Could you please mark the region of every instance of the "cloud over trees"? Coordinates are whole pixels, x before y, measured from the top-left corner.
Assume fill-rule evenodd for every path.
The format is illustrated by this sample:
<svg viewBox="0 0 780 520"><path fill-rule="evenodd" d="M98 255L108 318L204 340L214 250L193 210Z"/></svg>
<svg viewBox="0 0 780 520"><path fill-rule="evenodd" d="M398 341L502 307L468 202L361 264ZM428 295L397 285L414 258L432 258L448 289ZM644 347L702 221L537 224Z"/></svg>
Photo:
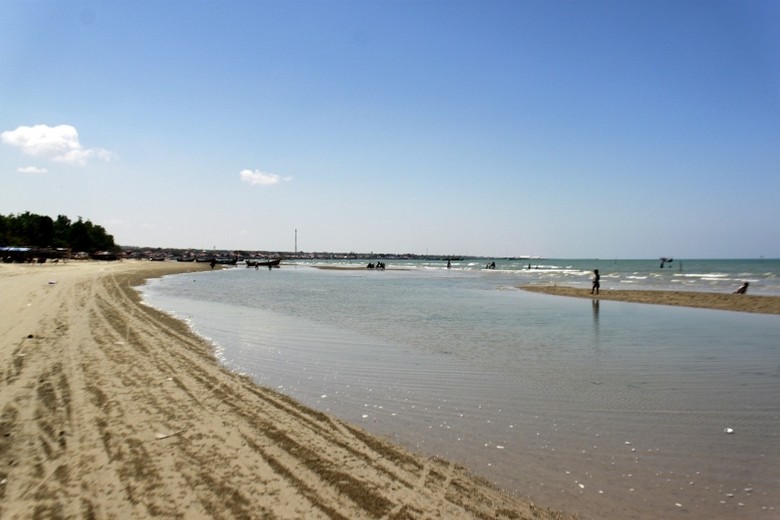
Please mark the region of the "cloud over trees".
<svg viewBox="0 0 780 520"><path fill-rule="evenodd" d="M85 165L88 160L94 158L109 162L113 157L113 153L101 148L86 148L80 143L78 133L75 127L68 125L49 126L41 124L32 126L20 126L14 130L4 131L0 136L3 143L17 148L27 155L45 157L56 162L79 165Z"/></svg>

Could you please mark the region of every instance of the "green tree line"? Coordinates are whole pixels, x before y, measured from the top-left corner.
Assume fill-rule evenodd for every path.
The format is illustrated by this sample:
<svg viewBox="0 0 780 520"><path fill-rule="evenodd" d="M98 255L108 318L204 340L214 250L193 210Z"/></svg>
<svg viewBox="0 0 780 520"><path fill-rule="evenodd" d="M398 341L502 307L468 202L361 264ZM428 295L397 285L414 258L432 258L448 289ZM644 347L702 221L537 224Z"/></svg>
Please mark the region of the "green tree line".
<svg viewBox="0 0 780 520"><path fill-rule="evenodd" d="M64 215L60 215L54 220L48 216L44 216L27 212L20 214L0 215L0 246L34 247L43 248L68 248L75 252L84 252L93 253L99 251L107 251L116 252L119 248L115 245L113 236L107 233L104 228L80 217L74 222Z"/></svg>

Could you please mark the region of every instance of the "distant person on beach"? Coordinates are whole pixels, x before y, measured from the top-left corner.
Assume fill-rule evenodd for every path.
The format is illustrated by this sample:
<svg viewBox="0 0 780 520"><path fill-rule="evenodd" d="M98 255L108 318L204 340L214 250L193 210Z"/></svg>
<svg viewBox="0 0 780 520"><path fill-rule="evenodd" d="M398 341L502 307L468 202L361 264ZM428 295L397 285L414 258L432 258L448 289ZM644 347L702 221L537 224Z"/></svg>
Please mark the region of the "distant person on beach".
<svg viewBox="0 0 780 520"><path fill-rule="evenodd" d="M448 258L447 263L447 269L450 269L451 267L451 262Z"/></svg>
<svg viewBox="0 0 780 520"><path fill-rule="evenodd" d="M744 282L737 290L732 293L734 294L746 294L749 284L749 282Z"/></svg>
<svg viewBox="0 0 780 520"><path fill-rule="evenodd" d="M600 284L600 277L599 270L597 269L595 270L594 271L594 278L593 278L591 294L599 294Z"/></svg>

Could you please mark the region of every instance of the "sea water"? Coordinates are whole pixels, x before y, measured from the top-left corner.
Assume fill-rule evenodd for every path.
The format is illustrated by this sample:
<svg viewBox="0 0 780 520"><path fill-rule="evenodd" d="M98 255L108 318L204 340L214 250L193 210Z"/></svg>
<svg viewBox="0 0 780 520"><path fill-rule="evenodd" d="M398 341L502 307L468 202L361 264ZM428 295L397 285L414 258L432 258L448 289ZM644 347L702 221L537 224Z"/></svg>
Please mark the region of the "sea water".
<svg viewBox="0 0 780 520"><path fill-rule="evenodd" d="M780 295L780 259L694 260L690 259L638 260L603 259L535 259L521 258L509 259L471 258L451 261L451 270L482 273L522 284L559 284L577 287L590 287L593 269L600 269L603 287L611 289L635 289L690 290L708 292L731 292L745 281L751 283L749 294ZM446 269L446 260L394 260L388 265L395 269L404 269L434 271ZM368 261L355 259L338 260L315 260L299 263L324 267L364 267ZM484 268L495 262L495 269L489 270Z"/></svg>
<svg viewBox="0 0 780 520"><path fill-rule="evenodd" d="M780 509L780 319L776 316L556 297L517 290L518 284L549 283L588 286L592 267L602 271L602 286L725 291L751 280L751 293L780 294L778 261L691 261L662 271L654 261L531 261L502 266L496 259L496 269L485 269L480 261L452 262L449 270L443 262L386 262L388 269L319 269L304 262L275 269L235 269L172 276L150 282L143 290L145 301L188 321L194 330L214 343L217 357L227 366L315 408L326 411L422 453L442 456L460 463L509 492L589 518L778 518ZM360 267L363 261L343 261L329 267Z"/></svg>

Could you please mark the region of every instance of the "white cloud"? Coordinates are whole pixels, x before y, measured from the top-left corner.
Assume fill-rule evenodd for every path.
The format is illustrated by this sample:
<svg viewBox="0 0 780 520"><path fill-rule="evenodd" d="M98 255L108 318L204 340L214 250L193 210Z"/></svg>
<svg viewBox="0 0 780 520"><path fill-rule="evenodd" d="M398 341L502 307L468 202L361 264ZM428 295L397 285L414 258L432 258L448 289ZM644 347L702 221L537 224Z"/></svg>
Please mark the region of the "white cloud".
<svg viewBox="0 0 780 520"><path fill-rule="evenodd" d="M30 174L38 174L47 173L47 170L45 168L41 168L34 166L30 166L28 167L24 167L16 169L19 173Z"/></svg>
<svg viewBox="0 0 780 520"><path fill-rule="evenodd" d="M60 125L53 127L46 125L36 125L34 126L21 126L11 131L5 131L0 134L3 143L19 148L24 153L28 155L48 157L57 162L84 165L88 159L96 158L106 161L112 160L113 153L100 148L84 148L79 141L78 132L72 125Z"/></svg>
<svg viewBox="0 0 780 520"><path fill-rule="evenodd" d="M258 170L251 170L245 169L240 172L240 176L241 180L252 185L262 185L269 186L277 184L282 181L289 182L293 177L285 177L283 178L276 174L262 172Z"/></svg>

